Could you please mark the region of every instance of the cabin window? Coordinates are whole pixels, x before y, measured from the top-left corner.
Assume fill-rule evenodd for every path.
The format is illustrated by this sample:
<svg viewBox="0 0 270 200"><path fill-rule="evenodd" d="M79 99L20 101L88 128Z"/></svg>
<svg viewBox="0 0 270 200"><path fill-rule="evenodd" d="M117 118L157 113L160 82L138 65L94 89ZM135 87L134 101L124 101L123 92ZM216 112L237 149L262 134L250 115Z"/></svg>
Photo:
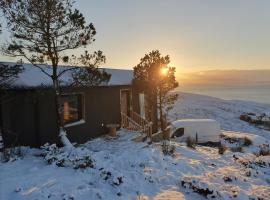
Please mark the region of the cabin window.
<svg viewBox="0 0 270 200"><path fill-rule="evenodd" d="M66 95L62 95L60 99L60 103L61 115L63 121L65 125L71 123L79 121L83 119L83 95L81 94L70 94Z"/></svg>

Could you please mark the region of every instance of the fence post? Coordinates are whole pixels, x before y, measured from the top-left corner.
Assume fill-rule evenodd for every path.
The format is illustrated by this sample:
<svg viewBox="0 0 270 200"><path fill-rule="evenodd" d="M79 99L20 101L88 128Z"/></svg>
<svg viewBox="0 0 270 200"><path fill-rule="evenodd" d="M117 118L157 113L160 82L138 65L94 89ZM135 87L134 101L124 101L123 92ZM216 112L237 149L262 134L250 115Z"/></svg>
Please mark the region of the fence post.
<svg viewBox="0 0 270 200"><path fill-rule="evenodd" d="M4 146L4 144L1 130L0 128L0 152L3 152Z"/></svg>
<svg viewBox="0 0 270 200"><path fill-rule="evenodd" d="M4 144L3 140L1 126L0 129L0 161L2 161L4 157L3 153L4 151Z"/></svg>

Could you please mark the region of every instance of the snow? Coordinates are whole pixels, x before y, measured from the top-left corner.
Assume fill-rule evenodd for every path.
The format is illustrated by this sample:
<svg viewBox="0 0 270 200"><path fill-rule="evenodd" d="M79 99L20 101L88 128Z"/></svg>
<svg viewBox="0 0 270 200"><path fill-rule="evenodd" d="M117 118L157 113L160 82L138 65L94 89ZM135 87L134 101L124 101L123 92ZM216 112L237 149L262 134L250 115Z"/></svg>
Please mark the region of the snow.
<svg viewBox="0 0 270 200"><path fill-rule="evenodd" d="M17 77L12 84L16 87L29 87L48 86L52 85L52 81L50 77L45 74L38 68L30 64L23 64L24 71L18 75L18 79ZM108 73L111 74L111 78L107 85L113 86L116 85L129 85L132 83L133 75L133 71L131 70L118 69L108 68L100 68L103 69ZM70 70L62 75L59 78L61 85L65 85L69 83L71 79L71 75ZM43 64L39 64L39 66L43 68L47 73L52 74L52 68L48 65ZM59 66L59 73L67 68L67 67L63 66ZM11 65L15 65L15 63L5 63Z"/></svg>
<svg viewBox="0 0 270 200"><path fill-rule="evenodd" d="M264 137L262 137L258 135L247 133L239 132L229 131L225 131L221 134L223 135L230 138L238 138L242 139L246 137L247 138L248 138L252 141L254 146L258 146L262 144L265 144L269 142L269 140Z"/></svg>
<svg viewBox="0 0 270 200"><path fill-rule="evenodd" d="M232 148L242 146L244 152L253 153L259 153L260 150L263 145L268 145L270 148L270 140L269 140L264 137L257 135L248 133L229 131L223 131L222 134L223 139L222 142L224 145L230 148ZM244 139L247 138L251 141L252 141L252 145L246 146L243 145ZM234 139L232 140L236 142L230 142L226 141L225 138Z"/></svg>
<svg viewBox="0 0 270 200"><path fill-rule="evenodd" d="M61 127L60 126L59 135L60 139L62 143L65 147L65 148L70 149L74 148L74 147L69 140L67 136L67 134L65 130Z"/></svg>
<svg viewBox="0 0 270 200"><path fill-rule="evenodd" d="M111 78L108 84L109 85L128 85L132 84L133 76L133 70L119 69L107 68L103 68L107 73L112 74Z"/></svg>
<svg viewBox="0 0 270 200"><path fill-rule="evenodd" d="M86 123L85 120L81 119L81 120L75 122L69 123L64 126L65 128L79 125Z"/></svg>
<svg viewBox="0 0 270 200"><path fill-rule="evenodd" d="M270 139L269 131L263 129L259 129L254 126L247 123L239 119L240 115L244 113L256 113L254 114L270 113L270 104L263 104L252 102L243 101L235 100L225 100L213 97L208 96L189 93L179 92L179 98L175 105L174 109L169 112L169 117L171 121L182 119L213 119L217 121L221 126L221 130L235 131L251 133Z"/></svg>
<svg viewBox="0 0 270 200"><path fill-rule="evenodd" d="M256 113L269 110L269 106L255 103L245 102L226 101L210 97L185 93L181 93L179 101L171 114L172 119L191 118L207 118L217 120L226 131L222 131L230 137L249 137L254 143L243 152L233 152L228 150L222 155L218 154L218 148L199 146L194 149L189 148L184 144L172 141L171 145L175 145L175 152L172 156L163 154L161 144L155 143L149 145L143 142L137 143L132 140L139 133L125 130L119 130L117 138L101 137L93 140L74 148L78 150L84 148L94 160L94 168L80 169L76 170L70 167L58 167L54 165L48 165L40 155L40 149L24 148L23 157L6 163L0 163L0 198L7 200L17 199L21 200L28 199L83 200L87 199L98 200L109 200L113 199L126 200L138 199L142 200L181 199L191 199L195 200L206 199L203 195L195 192L195 187L204 190L208 189L213 194L206 196L210 199L212 195L216 195L215 199L238 199L243 200L251 198L256 199L261 198L270 199L270 156L257 156L248 150L269 141L270 132L251 126L247 123L238 120L237 116L243 111L251 111Z"/></svg>

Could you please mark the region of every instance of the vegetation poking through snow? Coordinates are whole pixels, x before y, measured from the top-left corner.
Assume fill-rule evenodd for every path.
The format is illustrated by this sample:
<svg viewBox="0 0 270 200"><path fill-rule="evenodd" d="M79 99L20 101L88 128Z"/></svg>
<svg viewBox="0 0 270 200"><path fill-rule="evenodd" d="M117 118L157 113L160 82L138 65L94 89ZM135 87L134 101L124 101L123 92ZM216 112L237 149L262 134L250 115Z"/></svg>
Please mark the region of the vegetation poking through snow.
<svg viewBox="0 0 270 200"><path fill-rule="evenodd" d="M223 155L227 149L228 148L224 145L220 145L218 148L218 153L221 155Z"/></svg>
<svg viewBox="0 0 270 200"><path fill-rule="evenodd" d="M181 143L171 141L170 145L175 147L173 156L164 156L160 146L133 142L134 132L120 131L118 139L111 139L97 138L69 151L63 151L55 145L45 145L42 150L32 153L33 149L29 149L24 155L24 159L6 163L0 163L0 169L4 172L1 180L11 183L3 185L3 195L4 199L14 199L23 198L24 194L34 187L39 187L40 191L34 191L27 196L32 199L49 199L69 199L70 196L74 199L123 199L136 199L137 195L144 199L154 199L169 185L173 187L187 199L192 199L197 200L203 197L219 199L228 199L232 198L243 199L248 199L249 195L256 199L260 198L269 199L270 195L267 191L269 190L270 170L270 156L257 156L251 153L233 153L229 151L222 156L218 156L216 148L197 145L195 151L187 147ZM91 155L90 160L94 160L95 167L75 171L69 168L81 169L86 165L78 165L78 160L72 158L84 158L85 155ZM51 165L47 166L42 157L33 156L41 153ZM170 190L166 189L165 189L171 196ZM84 163L84 159L80 159Z"/></svg>
<svg viewBox="0 0 270 200"><path fill-rule="evenodd" d="M205 184L203 183L188 177L184 177L181 182L181 186L185 188L192 189L194 192L199 194L205 197L209 197L213 198L217 197L218 193L211 188L205 187Z"/></svg>
<svg viewBox="0 0 270 200"><path fill-rule="evenodd" d="M3 153L0 161L5 162L13 162L19 159L22 159L24 157L25 151L24 153L24 148L22 147L14 147L10 148L5 148L3 151Z"/></svg>
<svg viewBox="0 0 270 200"><path fill-rule="evenodd" d="M225 133L221 134L221 138L230 146L231 151L236 152L241 152L243 151L243 147L248 147L252 145L253 143L253 142L249 137L242 135L232 134L234 135L228 134L223 134Z"/></svg>
<svg viewBox="0 0 270 200"><path fill-rule="evenodd" d="M258 156L260 157L256 157L253 159L241 158L235 157L235 160L246 168L252 169L256 169L270 167L270 162L269 158L267 158L263 156Z"/></svg>
<svg viewBox="0 0 270 200"><path fill-rule="evenodd" d="M187 137L186 142L187 147L194 149L195 149L196 145L196 143L195 139L194 139L191 137Z"/></svg>
<svg viewBox="0 0 270 200"><path fill-rule="evenodd" d="M252 140L250 138L246 137L244 137L243 146L248 146L252 145Z"/></svg>
<svg viewBox="0 0 270 200"><path fill-rule="evenodd" d="M260 149L258 154L256 155L261 156L270 156L270 149L269 144L262 144L261 146L260 144Z"/></svg>
<svg viewBox="0 0 270 200"><path fill-rule="evenodd" d="M268 115L264 113L259 115L257 115L254 113L244 113L240 115L240 120L247 122L250 124L254 125L260 128L264 128L268 130L270 130L270 116L268 116Z"/></svg>
<svg viewBox="0 0 270 200"><path fill-rule="evenodd" d="M261 156L257 157L252 156L252 154L243 156L243 154L236 154L238 155L233 155L234 163L229 164L232 166L226 166L218 168L213 171L209 171L202 175L184 176L181 180L181 186L185 188L201 195L207 198L228 199L236 198L239 199L253 199L258 200L260 199L265 200L270 198L270 191L268 186L269 182L269 176L270 162L269 158ZM245 185L253 179L253 180L257 179L260 180L260 185L250 187L249 189L244 189L240 187ZM245 191L248 196L243 195ZM238 167L238 170L234 169L234 167ZM261 184L265 181L265 185Z"/></svg>
<svg viewBox="0 0 270 200"><path fill-rule="evenodd" d="M169 155L173 156L175 152L176 149L174 145L173 145L168 141L164 140L162 143L162 151L164 155Z"/></svg>
<svg viewBox="0 0 270 200"><path fill-rule="evenodd" d="M239 138L234 136L230 136L223 134L221 134L221 138L225 140L227 142L231 144L238 143L239 144L242 139L243 138Z"/></svg>
<svg viewBox="0 0 270 200"><path fill-rule="evenodd" d="M48 164L53 164L59 167L71 167L74 169L78 169L93 168L94 166L94 161L90 156L90 151L84 148L79 147L71 149L69 149L69 152L63 148L59 148L55 145L57 144L48 145L50 144L45 144L45 145L41 147L43 151L42 155Z"/></svg>
<svg viewBox="0 0 270 200"><path fill-rule="evenodd" d="M233 152L243 152L243 148L240 146L236 146L238 147L232 147L229 149Z"/></svg>
<svg viewBox="0 0 270 200"><path fill-rule="evenodd" d="M118 186L124 183L124 177L120 175L114 175L112 172L101 169L102 171L101 170L100 176L103 180L107 181L113 186Z"/></svg>

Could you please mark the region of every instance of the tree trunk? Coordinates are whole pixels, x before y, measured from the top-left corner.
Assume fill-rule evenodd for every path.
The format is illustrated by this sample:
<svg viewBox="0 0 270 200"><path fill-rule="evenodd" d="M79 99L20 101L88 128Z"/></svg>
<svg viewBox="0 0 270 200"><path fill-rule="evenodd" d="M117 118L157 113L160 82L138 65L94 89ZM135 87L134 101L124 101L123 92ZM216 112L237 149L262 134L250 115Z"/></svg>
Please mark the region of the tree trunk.
<svg viewBox="0 0 270 200"><path fill-rule="evenodd" d="M151 111L152 115L153 129L153 133L156 133L158 130L158 116L157 109L158 111L157 102L157 92L154 92L154 93L152 97L152 101L151 105L152 103L151 107L152 109Z"/></svg>
<svg viewBox="0 0 270 200"><path fill-rule="evenodd" d="M61 143L66 147L68 148L72 148L73 146L67 137L66 131L64 129L64 124L63 120L61 116L60 103L60 91L59 82L57 76L56 76L52 78L53 80L54 94L55 92L54 98L56 110L57 128L57 132L60 138Z"/></svg>
<svg viewBox="0 0 270 200"><path fill-rule="evenodd" d="M159 111L160 117L159 122L160 120L160 127L163 132L165 130L163 118L162 102L161 92L160 90L159 93Z"/></svg>
<svg viewBox="0 0 270 200"><path fill-rule="evenodd" d="M60 95L60 91L58 82L57 78L53 78L54 95L55 106L56 108L56 113L57 127L57 131L59 134L60 128L61 127L63 127L63 123L61 117L60 102L59 103Z"/></svg>

